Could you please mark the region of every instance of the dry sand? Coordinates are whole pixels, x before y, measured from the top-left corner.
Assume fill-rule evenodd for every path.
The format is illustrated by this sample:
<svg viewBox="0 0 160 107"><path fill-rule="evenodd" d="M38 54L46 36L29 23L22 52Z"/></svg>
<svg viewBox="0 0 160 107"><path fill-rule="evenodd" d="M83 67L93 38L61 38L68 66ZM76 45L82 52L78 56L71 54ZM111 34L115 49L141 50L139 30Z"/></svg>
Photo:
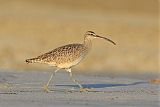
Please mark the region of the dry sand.
<svg viewBox="0 0 160 107"><path fill-rule="evenodd" d="M54 79L54 85L55 83L54 89L52 83L50 87L52 92L46 93L42 91L42 86L48 79L50 72L27 71L23 72L6 71L2 70L0 73L0 107L49 107L53 106L58 107L159 107L159 94L160 90L158 85L154 84L149 84L144 78L143 80L139 79L133 79L125 77L110 78L106 76L99 76L75 75L76 78L82 82L83 86L88 88L92 88L94 90L91 92L85 92L81 93L76 85L71 82L68 78L68 74L64 72L58 72Z"/></svg>
<svg viewBox="0 0 160 107"><path fill-rule="evenodd" d="M78 66L75 69L83 71L85 70L92 71L103 71L108 70L120 72L124 71L127 72L158 72L158 0L90 0L77 0L79 1L71 0L20 0L8 1L0 0L0 65L1 69L38 69L47 68L44 66L26 66L24 60L28 58L36 56L49 51L59 46L64 45L71 43L82 43L84 33L88 30L94 30L97 34L105 36L114 40L117 44L117 46L114 46L102 40L94 40L93 47L92 51L84 61Z"/></svg>

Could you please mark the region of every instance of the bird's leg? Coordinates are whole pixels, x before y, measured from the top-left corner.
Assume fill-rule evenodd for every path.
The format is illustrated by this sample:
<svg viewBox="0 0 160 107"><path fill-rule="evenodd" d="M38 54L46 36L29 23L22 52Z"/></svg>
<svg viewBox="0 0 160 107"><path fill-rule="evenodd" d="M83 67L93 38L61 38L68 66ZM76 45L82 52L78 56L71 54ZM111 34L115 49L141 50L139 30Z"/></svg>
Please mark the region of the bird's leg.
<svg viewBox="0 0 160 107"><path fill-rule="evenodd" d="M52 79L55 74L59 69L56 69L51 75L48 81L43 87L44 91L46 92L50 92L49 88L48 87Z"/></svg>
<svg viewBox="0 0 160 107"><path fill-rule="evenodd" d="M69 72L70 78L71 80L81 88L83 88L81 84L76 80L74 79L72 74L71 69L66 70Z"/></svg>
<svg viewBox="0 0 160 107"><path fill-rule="evenodd" d="M49 92L50 91L48 87L51 80L52 80L54 74L55 76L55 73L52 73L50 77L50 78L46 84L44 84L43 89L45 92Z"/></svg>
<svg viewBox="0 0 160 107"><path fill-rule="evenodd" d="M70 78L71 80L79 86L80 90L80 92L87 92L91 90L87 88L83 88L83 87L78 81L74 79L71 71L71 68L66 70L69 72Z"/></svg>

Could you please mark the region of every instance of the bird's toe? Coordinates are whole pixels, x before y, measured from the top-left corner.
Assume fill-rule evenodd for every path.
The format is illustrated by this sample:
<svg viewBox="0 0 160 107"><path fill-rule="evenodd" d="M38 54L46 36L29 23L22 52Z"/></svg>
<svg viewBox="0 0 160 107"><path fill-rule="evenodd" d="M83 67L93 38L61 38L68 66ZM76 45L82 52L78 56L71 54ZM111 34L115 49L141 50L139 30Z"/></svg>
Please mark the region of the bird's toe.
<svg viewBox="0 0 160 107"><path fill-rule="evenodd" d="M80 92L89 92L94 91L92 89L88 88L80 88Z"/></svg>
<svg viewBox="0 0 160 107"><path fill-rule="evenodd" d="M51 92L50 91L47 85L44 85L43 88L44 92L49 93L47 92Z"/></svg>

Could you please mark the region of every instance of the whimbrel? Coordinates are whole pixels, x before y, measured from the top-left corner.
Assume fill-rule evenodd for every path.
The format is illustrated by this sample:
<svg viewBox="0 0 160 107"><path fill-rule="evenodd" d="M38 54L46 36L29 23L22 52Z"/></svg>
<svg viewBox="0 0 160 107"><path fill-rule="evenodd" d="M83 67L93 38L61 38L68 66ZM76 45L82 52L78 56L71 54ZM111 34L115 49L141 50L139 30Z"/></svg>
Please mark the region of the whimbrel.
<svg viewBox="0 0 160 107"><path fill-rule="evenodd" d="M44 86L44 91L48 92L50 91L48 87L53 77L57 71L61 69L65 69L70 75L70 79L80 87L80 91L85 91L89 90L87 88L83 88L81 84L76 80L74 79L72 75L71 68L79 63L86 55L90 50L92 45L92 41L95 37L96 38L104 39L116 45L116 43L109 39L105 37L100 36L96 34L92 31L87 31L84 36L84 40L83 44L70 44L63 46L57 48L47 53L41 55L35 58L27 59L26 62L29 63L42 63L47 64L51 66L57 67L57 68L51 75L48 81Z"/></svg>

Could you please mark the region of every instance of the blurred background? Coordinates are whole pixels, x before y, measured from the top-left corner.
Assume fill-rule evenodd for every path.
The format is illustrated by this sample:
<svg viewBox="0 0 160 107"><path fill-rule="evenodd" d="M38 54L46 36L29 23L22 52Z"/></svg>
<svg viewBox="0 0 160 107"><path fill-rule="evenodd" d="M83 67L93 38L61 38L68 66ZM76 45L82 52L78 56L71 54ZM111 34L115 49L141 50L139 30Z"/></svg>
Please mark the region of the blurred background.
<svg viewBox="0 0 160 107"><path fill-rule="evenodd" d="M111 73L158 73L158 48L158 0L0 0L0 69L15 70L21 71L28 70L50 70L54 69L45 65L38 64L28 65L25 63L25 59L34 57L40 55L53 49L57 47L71 43L83 43L84 34L87 30L91 30L95 32L100 35L107 37L111 39L118 44L115 46L105 41L101 40L94 40L92 50L89 54L78 66L74 67L74 71L79 71L83 72L87 71L87 73L96 72Z"/></svg>

